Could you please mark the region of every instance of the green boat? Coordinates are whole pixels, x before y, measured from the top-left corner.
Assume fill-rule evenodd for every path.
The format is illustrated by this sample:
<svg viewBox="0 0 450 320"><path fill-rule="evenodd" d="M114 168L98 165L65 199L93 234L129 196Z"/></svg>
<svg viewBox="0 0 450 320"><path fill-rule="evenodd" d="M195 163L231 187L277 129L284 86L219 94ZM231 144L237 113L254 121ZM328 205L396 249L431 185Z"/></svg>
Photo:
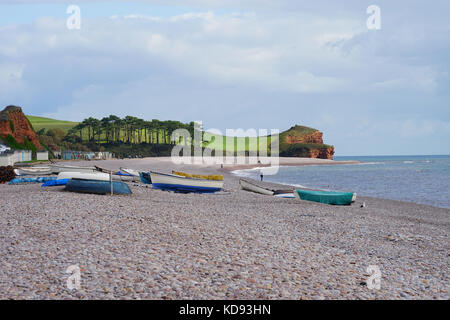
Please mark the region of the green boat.
<svg viewBox="0 0 450 320"><path fill-rule="evenodd" d="M296 189L293 194L298 198L302 200L312 201L326 204L339 205L349 205L356 200L356 193L348 192L319 191L305 190Z"/></svg>

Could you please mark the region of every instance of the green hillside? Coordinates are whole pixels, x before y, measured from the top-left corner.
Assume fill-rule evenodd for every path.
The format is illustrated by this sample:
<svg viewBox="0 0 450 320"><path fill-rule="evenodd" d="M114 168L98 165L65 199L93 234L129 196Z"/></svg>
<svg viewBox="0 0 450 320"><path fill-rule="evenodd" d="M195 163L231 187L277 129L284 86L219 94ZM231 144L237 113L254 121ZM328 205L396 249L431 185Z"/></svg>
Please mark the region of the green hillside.
<svg viewBox="0 0 450 320"><path fill-rule="evenodd" d="M41 130L40 129L44 128L47 130L57 128L59 128L66 132L73 127L79 123L75 122L59 120L35 116L28 115L26 116L31 123L36 132L37 131Z"/></svg>
<svg viewBox="0 0 450 320"><path fill-rule="evenodd" d="M290 136L298 138L304 137L304 136L312 134L318 130L316 129L304 126L296 125L285 131L281 133L280 132L281 141L284 141L286 136Z"/></svg>
<svg viewBox="0 0 450 320"><path fill-rule="evenodd" d="M192 135L194 131L193 122L186 124L176 121L161 121L157 120L147 121L132 117L127 117L123 119L113 116L99 120L92 118L86 119L81 123L34 116L26 116L36 131L45 128L46 130L58 128L66 133L78 124L82 125L75 132L71 132L69 141L81 144L90 149L97 148L101 145L108 149L115 147L114 152L126 156L125 144L137 145L143 143L150 146L180 143L185 143L182 139L176 142L170 140L171 133L178 128L187 128ZM318 150L323 153L327 149L332 149L332 146L320 143L322 136L318 136L319 141L313 141L318 130L304 126L296 125L276 136L267 136L267 150L270 155L270 143L276 139L280 139L279 150L281 156L307 157ZM203 147L219 151L226 151L228 146L228 152L258 152L261 137L230 137L203 132ZM296 140L300 142L304 137L309 143L288 143L287 138ZM139 149L142 154L146 154L146 148L143 144ZM52 145L52 141L48 141L49 137L42 137L48 145ZM191 144L190 139L187 144Z"/></svg>

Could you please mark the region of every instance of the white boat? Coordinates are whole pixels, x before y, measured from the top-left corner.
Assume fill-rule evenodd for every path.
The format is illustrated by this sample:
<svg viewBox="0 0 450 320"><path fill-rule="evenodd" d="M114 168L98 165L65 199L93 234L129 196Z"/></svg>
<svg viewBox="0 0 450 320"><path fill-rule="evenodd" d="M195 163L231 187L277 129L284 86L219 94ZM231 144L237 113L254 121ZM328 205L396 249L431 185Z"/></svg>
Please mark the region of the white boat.
<svg viewBox="0 0 450 320"><path fill-rule="evenodd" d="M139 175L139 171L133 169L120 167L120 171L131 175L137 177L141 176Z"/></svg>
<svg viewBox="0 0 450 320"><path fill-rule="evenodd" d="M246 180L242 179L241 178L239 182L240 184L242 189L245 190L261 194L273 196L274 195L274 191L261 187Z"/></svg>
<svg viewBox="0 0 450 320"><path fill-rule="evenodd" d="M213 193L219 191L223 188L223 181L217 180L211 180L195 178L191 178L187 177L170 174L159 173L150 171L150 174L153 188L156 189L166 190L187 193L193 192L194 193Z"/></svg>
<svg viewBox="0 0 450 320"><path fill-rule="evenodd" d="M285 198L296 198L294 194L292 192L290 193L283 193L273 195L276 197Z"/></svg>
<svg viewBox="0 0 450 320"><path fill-rule="evenodd" d="M50 167L22 167L24 168L20 168L14 169L15 173L19 176L32 175L48 175L52 174L52 171Z"/></svg>
<svg viewBox="0 0 450 320"><path fill-rule="evenodd" d="M59 173L57 178L58 180L65 179L79 179L88 180L109 181L111 176L107 173L101 172L96 171L98 172L61 172ZM136 181L137 178L133 176L133 177L124 176L113 174L111 178L115 181L127 181L129 182Z"/></svg>
<svg viewBox="0 0 450 320"><path fill-rule="evenodd" d="M87 167L75 166L63 165L55 164L51 164L50 167L53 173L68 172L77 172L90 173L97 172L97 169L94 167Z"/></svg>
<svg viewBox="0 0 450 320"><path fill-rule="evenodd" d="M66 179L75 179L92 180L105 181L109 181L110 179L110 175L106 173L96 172L89 173L75 172L60 172L57 177L57 180Z"/></svg>

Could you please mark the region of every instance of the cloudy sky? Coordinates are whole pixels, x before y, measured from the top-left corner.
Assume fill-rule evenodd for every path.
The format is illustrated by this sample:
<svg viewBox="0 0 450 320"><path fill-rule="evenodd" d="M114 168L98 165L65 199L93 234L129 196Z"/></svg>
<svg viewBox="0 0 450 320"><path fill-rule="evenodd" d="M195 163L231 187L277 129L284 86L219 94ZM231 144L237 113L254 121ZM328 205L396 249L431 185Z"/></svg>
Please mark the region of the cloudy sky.
<svg viewBox="0 0 450 320"><path fill-rule="evenodd" d="M324 0L263 0L111 1L107 2L75 0L71 2L28 0L10 1L0 1L0 106L13 104L22 106L27 114L38 115L77 121L89 116L130 115L150 119L202 120L206 129L249 128L286 129L297 123L317 128L324 132L325 142L336 146L336 155L439 154L450 154L450 21L446 15L450 10L450 2L446 0L423 1L349 0L344 1ZM67 6L74 3L81 8L81 29L72 31L67 28ZM381 30L368 30L366 23L368 6L374 4L381 8Z"/></svg>

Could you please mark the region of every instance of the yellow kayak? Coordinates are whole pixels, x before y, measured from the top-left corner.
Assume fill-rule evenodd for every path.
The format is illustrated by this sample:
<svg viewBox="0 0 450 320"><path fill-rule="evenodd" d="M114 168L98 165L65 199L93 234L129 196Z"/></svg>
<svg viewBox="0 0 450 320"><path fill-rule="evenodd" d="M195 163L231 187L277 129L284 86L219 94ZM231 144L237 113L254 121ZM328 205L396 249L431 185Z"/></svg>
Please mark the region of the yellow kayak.
<svg viewBox="0 0 450 320"><path fill-rule="evenodd" d="M202 175L185 173L183 172L173 171L171 172L175 175L182 176L190 178L196 178L210 180L223 180L223 175Z"/></svg>

